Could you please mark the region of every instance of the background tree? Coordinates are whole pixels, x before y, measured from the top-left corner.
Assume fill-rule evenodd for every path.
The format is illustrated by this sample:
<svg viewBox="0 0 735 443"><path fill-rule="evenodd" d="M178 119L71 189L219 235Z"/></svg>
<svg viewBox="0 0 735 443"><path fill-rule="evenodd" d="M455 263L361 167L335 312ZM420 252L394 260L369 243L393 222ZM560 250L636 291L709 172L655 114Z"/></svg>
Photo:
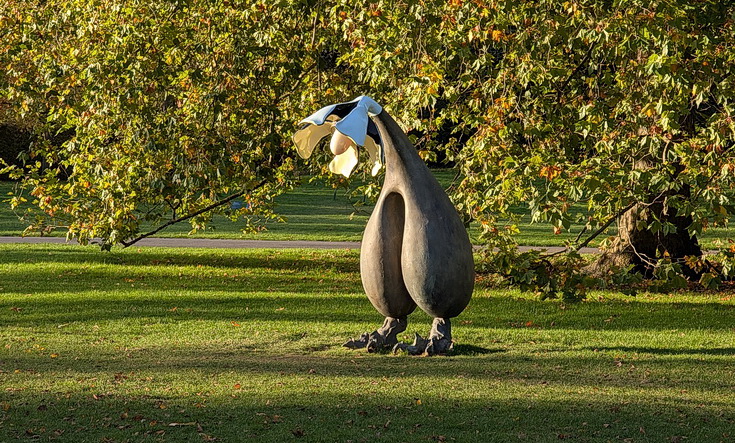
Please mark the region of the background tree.
<svg viewBox="0 0 735 443"><path fill-rule="evenodd" d="M502 247L493 264L502 267L520 263L507 257L516 254L512 234L517 230L511 208L527 203L534 221L552 222L555 233L574 227L595 235L619 219L619 234L596 267L599 273L630 264L643 273L682 271L711 283L713 275L702 260L696 236L709 226L725 224L733 211L733 97L735 86L732 74L735 6L725 2L657 1L517 2L452 0L445 2L406 2L405 8L379 8L360 14L357 6L348 12L342 29L354 48L341 59L360 69L362 79L388 95L406 125L430 129L452 122L458 135L471 134L469 141L454 157L464 176L454 196L460 208L480 222L491 245ZM540 288L550 292L572 290L580 281L548 283ZM431 118L420 122L412 111L425 106L437 111ZM520 280L538 277L538 267L515 274ZM590 242L582 236L572 249ZM360 63L369 59L380 63Z"/></svg>
<svg viewBox="0 0 735 443"><path fill-rule="evenodd" d="M214 207L237 216L270 216L271 198L289 187L294 179L290 135L303 110L318 107L313 90L300 88L305 84L318 84L320 48L316 48L312 2L261 2L220 0L211 2L161 1L90 2L73 0L9 1L0 5L0 88L6 116L20 116L35 133L30 163L15 175L22 178L23 192L13 200L32 199L37 209L31 216L36 230L59 225L68 230L68 235L84 242L98 236L107 246L120 242L128 245L139 233L141 222L189 218L195 228L203 226ZM222 204L241 195L248 203L236 211ZM60 148L50 141L63 130L71 132Z"/></svg>
<svg viewBox="0 0 735 443"><path fill-rule="evenodd" d="M550 221L556 234L567 229L586 232L569 248L575 250L619 220L619 235L597 269L599 274L629 264L648 274L701 276L705 283L716 281L715 271L729 273L730 265L715 270L702 259L697 237L707 227L726 223L733 211L733 113L734 5L717 1L554 1L414 0L354 4L343 0L287 2L212 1L89 2L53 0L46 2L6 2L0 15L3 69L0 74L5 101L34 123L38 134L74 129L74 136L57 150L40 141L32 149L37 163L26 172L26 184L44 213L68 219L69 234L84 240L97 235L112 243L135 237L141 220L161 218L164 213L194 214L234 193L246 193L253 203L244 212L265 210L270 197L289 186L293 165L289 137L304 110L368 93L384 103L409 131L429 135L452 128L442 153L462 171L452 194L460 210L483 227L485 240L500 252L488 254L493 266L550 294L572 292L585 281L575 272L554 272L540 257L517 257L513 235L518 230L513 208L526 204L534 221ZM421 155L431 159L437 144L419 144ZM580 264L577 256L564 257L571 270ZM59 180L58 168L68 171L68 180ZM309 163L317 174L322 161Z"/></svg>

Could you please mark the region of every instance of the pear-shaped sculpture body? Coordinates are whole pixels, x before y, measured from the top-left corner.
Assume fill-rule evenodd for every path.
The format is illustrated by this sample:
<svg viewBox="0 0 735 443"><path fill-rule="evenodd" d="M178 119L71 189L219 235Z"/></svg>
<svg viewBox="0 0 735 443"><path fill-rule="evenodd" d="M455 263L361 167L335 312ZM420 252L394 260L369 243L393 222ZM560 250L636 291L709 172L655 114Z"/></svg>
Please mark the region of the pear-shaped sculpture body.
<svg viewBox="0 0 735 443"><path fill-rule="evenodd" d="M372 118L377 126L384 146L386 174L382 190L375 208L364 232L360 261L363 286L373 306L386 317L402 318L411 313L417 305L428 314L437 318L451 318L461 313L469 302L474 286L474 267L471 244L464 226L449 198L419 156L405 134L391 117L384 111Z"/></svg>

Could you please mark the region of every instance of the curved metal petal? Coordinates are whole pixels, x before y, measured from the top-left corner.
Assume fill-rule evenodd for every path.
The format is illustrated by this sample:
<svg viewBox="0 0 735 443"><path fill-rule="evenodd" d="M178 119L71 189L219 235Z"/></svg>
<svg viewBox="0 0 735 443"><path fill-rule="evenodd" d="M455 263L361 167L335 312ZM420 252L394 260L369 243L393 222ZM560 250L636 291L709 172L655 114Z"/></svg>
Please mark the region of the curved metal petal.
<svg viewBox="0 0 735 443"><path fill-rule="evenodd" d="M368 114L372 116L378 115L382 111L382 107L370 97L366 96L360 96L349 102L340 103L326 106L320 109L311 115L303 119L299 124L304 124L308 123L316 125L323 125L330 115L334 115L342 119L358 106L363 106Z"/></svg>
<svg viewBox="0 0 735 443"><path fill-rule="evenodd" d="M363 95L356 98L351 102L356 102L362 105L366 108L369 115L374 116L379 115L382 111L382 107L376 102L368 96Z"/></svg>
<svg viewBox="0 0 735 443"><path fill-rule="evenodd" d="M304 126L294 134L293 139L299 155L304 158L309 158L318 143L329 134L332 128L349 138L358 146L366 146L373 164L372 173L376 175L384 160L384 155L378 129L369 117L382 113L382 107L368 96L360 96L349 102L341 103L324 107L300 122ZM349 148L343 153L336 156L329 166L332 172L349 176L358 162L356 148ZM334 117L341 119L333 124L326 124Z"/></svg>
<svg viewBox="0 0 735 443"><path fill-rule="evenodd" d="M359 146L364 146L369 120L367 109L364 105L358 104L351 112L335 124L335 129L337 130L351 139Z"/></svg>
<svg viewBox="0 0 735 443"><path fill-rule="evenodd" d="M339 105L330 105L322 108L317 111L299 122L300 125L307 124L311 124L319 126L325 123L327 119Z"/></svg>
<svg viewBox="0 0 735 443"><path fill-rule="evenodd" d="M345 175L344 176L348 178L358 162L358 153L356 147L350 147L342 154L338 155L330 162L329 169L332 173Z"/></svg>
<svg viewBox="0 0 735 443"><path fill-rule="evenodd" d="M365 142L365 147L369 154L370 161L373 165L371 171L372 176L376 176L382 166L382 162L380 156L381 150L380 146L376 144L372 137L366 137Z"/></svg>
<svg viewBox="0 0 735 443"><path fill-rule="evenodd" d="M304 158L309 158L317 144L325 137L331 133L331 125L327 124L316 125L312 124L307 124L293 135L293 140L297 148L298 155Z"/></svg>

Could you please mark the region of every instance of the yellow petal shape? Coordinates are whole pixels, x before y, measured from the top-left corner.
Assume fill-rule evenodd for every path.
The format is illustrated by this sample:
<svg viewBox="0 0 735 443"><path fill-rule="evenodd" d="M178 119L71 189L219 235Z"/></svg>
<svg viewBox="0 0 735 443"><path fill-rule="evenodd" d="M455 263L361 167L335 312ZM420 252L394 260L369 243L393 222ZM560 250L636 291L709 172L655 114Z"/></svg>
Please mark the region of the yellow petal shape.
<svg viewBox="0 0 735 443"><path fill-rule="evenodd" d="M329 169L332 173L345 175L344 176L348 178L358 162L357 150L355 146L351 146L342 154L336 156L329 164Z"/></svg>
<svg viewBox="0 0 735 443"><path fill-rule="evenodd" d="M332 137L330 141L330 148L331 152L335 155L340 155L344 153L349 148L356 145L351 138L337 130L335 130Z"/></svg>
<svg viewBox="0 0 735 443"><path fill-rule="evenodd" d="M296 132L293 137L293 140L296 145L298 154L303 158L309 158L314 149L321 139L330 134L332 126L333 125L324 123L326 124L318 125L310 124L304 128Z"/></svg>
<svg viewBox="0 0 735 443"><path fill-rule="evenodd" d="M371 175L376 176L382 166L380 156L380 148L370 136L366 137L364 146L367 150L369 154L369 160L373 165L371 171Z"/></svg>

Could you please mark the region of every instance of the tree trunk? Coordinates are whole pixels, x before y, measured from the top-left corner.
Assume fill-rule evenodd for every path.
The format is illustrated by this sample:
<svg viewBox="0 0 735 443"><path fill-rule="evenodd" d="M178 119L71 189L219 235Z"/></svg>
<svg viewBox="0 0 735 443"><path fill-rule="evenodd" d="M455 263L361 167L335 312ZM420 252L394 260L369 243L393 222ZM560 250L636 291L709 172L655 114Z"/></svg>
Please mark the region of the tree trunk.
<svg viewBox="0 0 735 443"><path fill-rule="evenodd" d="M667 256L672 260L682 259L687 256L702 256L702 250L695 235L691 237L687 229L692 222L691 216L678 216L676 210L667 206L665 196L649 205L637 204L623 215L618 222L618 235L611 245L590 267L591 272L598 275L606 273L612 268L633 265L633 272L639 272L649 279L653 274L654 266L663 257ZM664 234L662 230L652 232L646 228L654 219L654 215L662 223L668 222L676 226L676 232ZM681 269L688 278L698 278L699 273L684 264ZM688 198L690 193L688 187L679 191L678 195Z"/></svg>
<svg viewBox="0 0 735 443"><path fill-rule="evenodd" d="M696 237L689 234L687 229L693 221L690 215L678 216L677 210L666 205L668 198L674 196L686 200L691 197L690 186L685 186L677 191L672 191L662 195L652 195L648 204L640 203L635 205L618 219L618 235L609 248L591 265L589 270L592 274L603 275L615 268L633 265L633 272L641 273L645 278L651 278L657 262L664 257L669 257L673 262L688 256L702 256L702 251ZM669 222L676 227L676 231L665 234L662 229L654 233L647 228L656 219L662 224ZM655 166L650 158L636 160L636 169L648 169ZM682 263L682 271L688 278L699 278L699 273Z"/></svg>

